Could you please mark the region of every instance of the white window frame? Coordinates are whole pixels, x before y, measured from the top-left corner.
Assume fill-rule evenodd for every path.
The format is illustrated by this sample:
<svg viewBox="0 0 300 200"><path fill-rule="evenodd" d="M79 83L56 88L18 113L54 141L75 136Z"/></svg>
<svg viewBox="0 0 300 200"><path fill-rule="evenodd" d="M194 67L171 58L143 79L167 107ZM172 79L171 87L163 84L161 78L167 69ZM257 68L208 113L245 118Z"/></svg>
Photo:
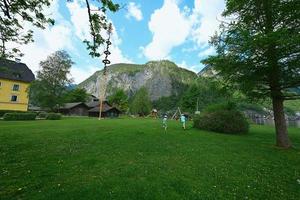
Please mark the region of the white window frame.
<svg viewBox="0 0 300 200"><path fill-rule="evenodd" d="M19 101L18 95L12 94L10 98L10 101L13 102L18 102L18 99ZM14 95L16 97L16 101L13 101L12 98Z"/></svg>
<svg viewBox="0 0 300 200"><path fill-rule="evenodd" d="M12 91L17 92L21 91L20 90L20 84L13 84L12 89ZM18 86L18 90L14 90L15 85L16 86Z"/></svg>

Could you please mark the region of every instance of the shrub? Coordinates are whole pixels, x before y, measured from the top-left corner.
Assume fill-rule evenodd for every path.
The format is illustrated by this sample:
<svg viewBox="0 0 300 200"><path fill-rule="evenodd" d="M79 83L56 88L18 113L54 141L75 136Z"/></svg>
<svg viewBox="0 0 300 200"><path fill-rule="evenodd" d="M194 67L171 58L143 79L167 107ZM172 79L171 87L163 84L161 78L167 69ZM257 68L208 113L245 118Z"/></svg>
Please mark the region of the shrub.
<svg viewBox="0 0 300 200"><path fill-rule="evenodd" d="M62 117L63 116L59 113L48 113L46 119L49 120L60 120Z"/></svg>
<svg viewBox="0 0 300 200"><path fill-rule="evenodd" d="M230 101L228 102L221 103L217 104L213 104L208 106L204 109L204 112L213 112L221 110L236 110L237 106L236 103Z"/></svg>
<svg viewBox="0 0 300 200"><path fill-rule="evenodd" d="M236 110L228 110L222 109L224 110L220 110L211 112L205 112L199 115L196 115L194 119L194 127L201 129L217 132L231 134L239 134L248 133L249 129L249 124L245 116L240 112Z"/></svg>
<svg viewBox="0 0 300 200"><path fill-rule="evenodd" d="M4 114L3 119L7 121L13 121L30 120L35 120L37 114L33 112L17 112L13 113L8 113Z"/></svg>
<svg viewBox="0 0 300 200"><path fill-rule="evenodd" d="M0 117L2 117L7 113L23 113L27 111L20 111L6 110L0 110Z"/></svg>
<svg viewBox="0 0 300 200"><path fill-rule="evenodd" d="M40 112L38 115L38 118L45 119L47 118L48 114L49 113L44 112Z"/></svg>

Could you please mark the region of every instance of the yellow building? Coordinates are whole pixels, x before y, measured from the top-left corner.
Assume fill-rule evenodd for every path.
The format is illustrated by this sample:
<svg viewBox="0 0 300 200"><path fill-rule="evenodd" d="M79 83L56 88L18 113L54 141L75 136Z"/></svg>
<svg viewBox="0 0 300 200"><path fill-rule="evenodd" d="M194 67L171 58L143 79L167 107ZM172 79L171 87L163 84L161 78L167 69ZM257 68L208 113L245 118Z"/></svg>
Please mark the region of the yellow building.
<svg viewBox="0 0 300 200"><path fill-rule="evenodd" d="M0 110L12 110L27 111L28 107L28 92L27 90L29 86L30 82L34 80L34 75L30 69L25 65L27 64L12 61L3 59L0 59Z"/></svg>

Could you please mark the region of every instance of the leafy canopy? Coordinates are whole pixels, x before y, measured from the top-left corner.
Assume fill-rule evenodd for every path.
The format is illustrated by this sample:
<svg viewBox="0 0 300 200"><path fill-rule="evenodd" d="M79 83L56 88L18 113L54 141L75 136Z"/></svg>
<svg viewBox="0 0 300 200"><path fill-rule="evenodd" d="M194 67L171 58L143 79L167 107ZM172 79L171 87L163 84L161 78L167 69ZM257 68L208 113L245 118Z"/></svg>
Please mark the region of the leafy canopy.
<svg viewBox="0 0 300 200"><path fill-rule="evenodd" d="M128 97L124 90L120 89L116 89L113 94L108 97L108 102L113 105L118 107L121 111L121 112L125 113L124 112L128 111L129 106L128 103Z"/></svg>
<svg viewBox="0 0 300 200"><path fill-rule="evenodd" d="M196 111L197 107L197 100L198 102L198 110L202 110L207 106L211 104L218 103L222 102L230 98L231 96L228 91L224 88L223 88L222 84L218 79L208 78L202 78L200 77L191 85L190 86L183 95L180 102L180 107L181 105L182 110L187 111L193 113Z"/></svg>
<svg viewBox="0 0 300 200"><path fill-rule="evenodd" d="M88 98L88 95L85 89L83 88L77 88L67 91L64 97L64 102L68 103L75 102L86 102Z"/></svg>
<svg viewBox="0 0 300 200"><path fill-rule="evenodd" d="M48 56L46 60L41 62L40 63L41 70L37 74L37 80L32 83L30 87L30 97L34 104L54 111L59 108L58 107L64 103L64 98L67 91L67 86L73 81L67 77L70 75L70 69L73 63L70 57L67 52L63 51L58 51Z"/></svg>
<svg viewBox="0 0 300 200"><path fill-rule="evenodd" d="M29 1L21 0L16 1L8 0L2 0L0 3L0 38L1 42L0 49L0 58L9 58L21 56L23 55L20 50L16 46L33 42L33 30L24 30L24 23L30 23L34 26L44 29L47 24L54 24L54 20L47 17L43 12L43 8L50 6L50 0L33 0ZM14 48L8 48L6 44L10 42L15 42Z"/></svg>
<svg viewBox="0 0 300 200"><path fill-rule="evenodd" d="M32 0L28 1L22 0L2 0L0 3L0 58L10 58L23 56L23 54L19 48L20 45L27 44L34 41L33 38L33 30L24 28L26 24L32 25L36 27L44 29L48 25L54 25L55 21L45 14L45 8L49 7L53 0ZM118 11L120 7L119 4L115 4L110 0L96 0L92 1L97 8L93 9L90 5L90 0L85 0L87 11L89 18L91 38L92 39L83 41L86 44L91 56L96 57L100 56L98 49L104 42L103 30L108 30L110 24L107 19L105 14L107 10L114 12ZM8 48L8 43L13 44L13 48ZM65 0L69 2L73 0Z"/></svg>
<svg viewBox="0 0 300 200"><path fill-rule="evenodd" d="M224 17L228 18L229 22L223 22L220 28L220 33L211 38L211 43L217 50L217 55L204 60L203 63L216 69L222 77L231 84L236 86L249 96L255 98L264 98L267 96L272 96L277 98L290 99L298 98L299 94L294 93L291 89L300 85L300 28L299 24L300 14L300 1L296 0L285 1L279 0L259 1L261 0L228 0L226 3L226 9L223 13Z"/></svg>
<svg viewBox="0 0 300 200"><path fill-rule="evenodd" d="M143 87L139 90L138 90L134 96L131 106L131 112L135 114L137 114L141 116L144 116L149 114L151 110L151 106L152 107L148 92L147 91L145 87Z"/></svg>

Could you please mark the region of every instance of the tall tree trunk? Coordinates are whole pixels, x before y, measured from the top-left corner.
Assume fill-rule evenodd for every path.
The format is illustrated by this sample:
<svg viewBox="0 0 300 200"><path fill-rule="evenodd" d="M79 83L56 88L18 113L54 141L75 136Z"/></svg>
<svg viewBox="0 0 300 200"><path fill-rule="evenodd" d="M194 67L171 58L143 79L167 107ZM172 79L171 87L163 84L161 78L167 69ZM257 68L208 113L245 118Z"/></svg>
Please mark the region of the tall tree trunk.
<svg viewBox="0 0 300 200"><path fill-rule="evenodd" d="M291 147L291 143L288 136L287 125L285 118L283 103L283 99L282 98L278 98L274 97L272 98L274 117L276 133L276 145L279 147L285 148L289 148Z"/></svg>

